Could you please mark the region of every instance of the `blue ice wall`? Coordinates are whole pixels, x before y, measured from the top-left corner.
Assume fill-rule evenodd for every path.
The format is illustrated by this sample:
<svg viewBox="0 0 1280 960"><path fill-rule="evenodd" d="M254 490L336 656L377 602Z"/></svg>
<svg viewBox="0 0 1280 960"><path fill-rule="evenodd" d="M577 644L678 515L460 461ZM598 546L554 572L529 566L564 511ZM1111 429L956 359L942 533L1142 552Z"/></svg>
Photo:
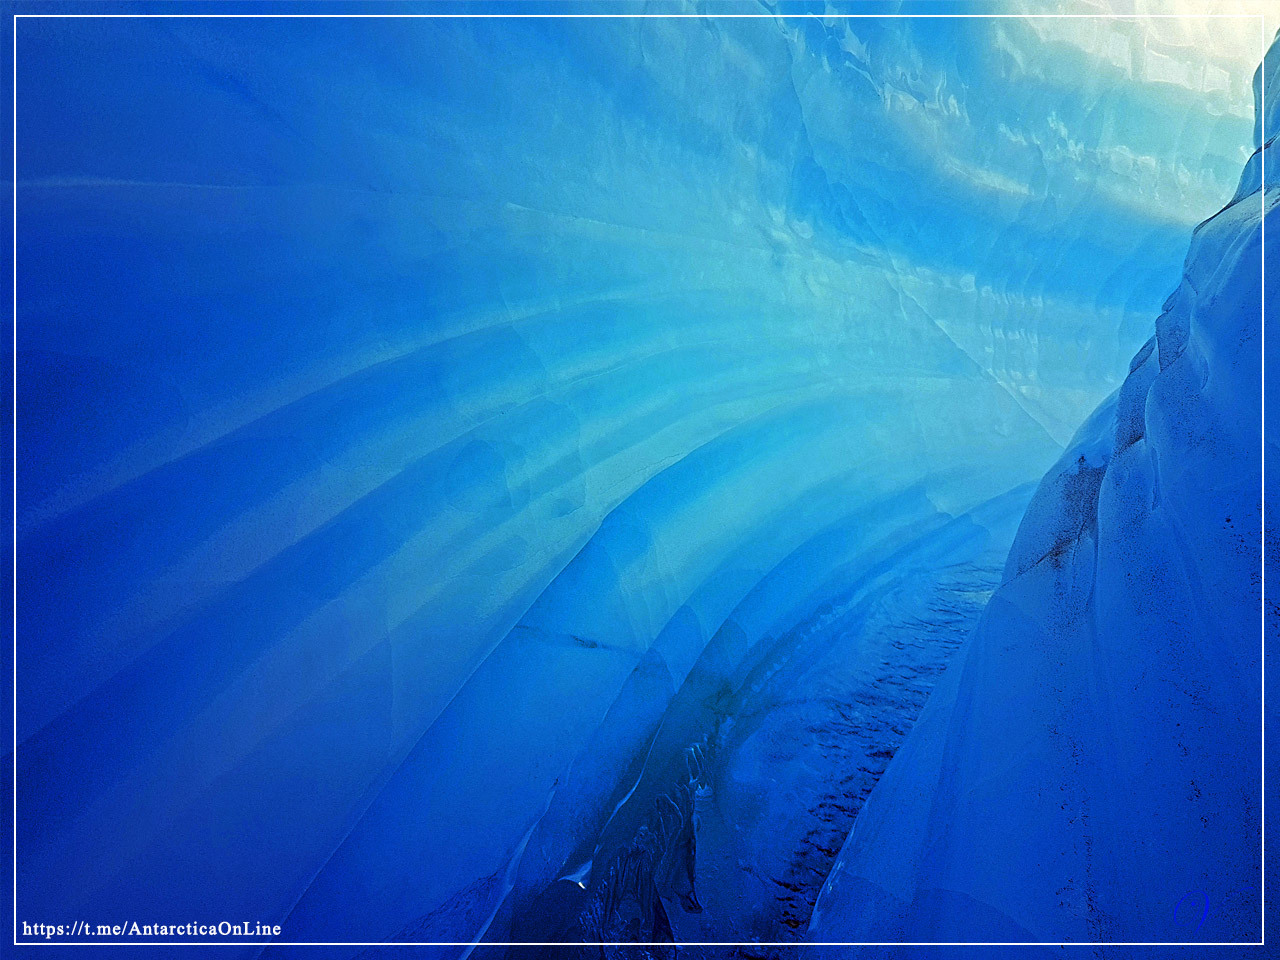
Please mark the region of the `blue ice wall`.
<svg viewBox="0 0 1280 960"><path fill-rule="evenodd" d="M1274 144L1280 48L1274 47L1254 78L1256 92L1267 82L1267 140L1259 136L1231 204L1196 229L1179 283L1155 322L1154 335L1135 355L1123 386L1092 415L1038 489L1007 561L1004 583L858 820L815 907L809 935L817 940L1260 942L1263 930L1262 864L1262 295L1263 269L1275 285L1274 257L1262 262L1263 223L1276 230L1277 180Z"/></svg>
<svg viewBox="0 0 1280 960"><path fill-rule="evenodd" d="M821 616L903 558L927 556L925 531L1004 529L981 511L1050 467L1084 416L1117 387L1179 272L1189 228L1229 200L1249 140L1248 73L1151 75L1132 65L1179 59L1124 30L1094 37L1119 60L1025 20L851 20L784 17L746 20L21 20L17 35L18 900L20 914L263 916L297 939L470 938L519 922L507 904L585 866L577 853L614 820L672 702L690 719L702 684L748 678L793 635L821 636Z"/></svg>

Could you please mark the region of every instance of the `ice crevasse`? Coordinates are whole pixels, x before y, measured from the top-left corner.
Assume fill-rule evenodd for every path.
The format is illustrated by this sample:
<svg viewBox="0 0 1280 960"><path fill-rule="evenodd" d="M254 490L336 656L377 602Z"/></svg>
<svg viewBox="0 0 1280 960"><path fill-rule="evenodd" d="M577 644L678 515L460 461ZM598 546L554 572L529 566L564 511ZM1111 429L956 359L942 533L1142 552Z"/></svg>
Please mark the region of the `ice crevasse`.
<svg viewBox="0 0 1280 960"><path fill-rule="evenodd" d="M1029 20L827 19L777 14L753 20L23 20L18 27L17 890L23 914L263 916L300 941L790 938L988 931L1012 938L1155 934L1180 897L1250 863L1247 836L1258 761L1245 749L1257 719L1251 642L1223 632L1248 623L1259 530L1249 444L1256 444L1256 238L1260 158L1251 159L1235 203L1198 230L1184 280L1123 385L1124 366L1178 275L1187 230L1230 195L1248 138L1247 75L1152 76L1179 66L1134 32L1062 39ZM871 760L851 795L870 791L942 668L983 606L1036 480L1061 456L1022 524L1000 592L843 843L855 810L823 780L852 743ZM1025 790L1027 821L992 839L976 799ZM1024 863L1025 891L972 871L1030 843L1062 861ZM1205 854L1159 872L1136 908L1107 902L1179 843ZM1250 930L1248 875L1207 923ZM1120 94L1143 55L1151 59L1135 103ZM1072 442L1082 417L1120 388ZM855 687L879 712L850 707Z"/></svg>

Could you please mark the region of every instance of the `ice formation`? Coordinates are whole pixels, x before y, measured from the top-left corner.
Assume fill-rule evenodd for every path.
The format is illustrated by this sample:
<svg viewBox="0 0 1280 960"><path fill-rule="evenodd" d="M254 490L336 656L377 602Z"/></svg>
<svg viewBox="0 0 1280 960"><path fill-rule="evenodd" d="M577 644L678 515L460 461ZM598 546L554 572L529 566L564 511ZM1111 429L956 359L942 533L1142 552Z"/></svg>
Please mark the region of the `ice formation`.
<svg viewBox="0 0 1280 960"><path fill-rule="evenodd" d="M843 939L856 931L1156 935L1178 898L1250 859L1249 825L1225 817L1257 796L1256 650L1235 629L1255 625L1257 394L1257 156L1232 206L1203 226L1177 286L1190 229L1230 199L1253 126L1247 60L1121 22L1059 28L1034 20L819 19L797 14L760 19L532 20L21 20L17 38L18 373L17 876L19 915L245 917L281 923L292 941ZM1073 763L1069 804L1057 785L1007 817L999 846L956 807L931 809L938 782L1031 791ZM1026 869L1026 888L989 887L963 864L998 855L1037 825L1073 868ZM1154 869L1141 838L1197 852L1125 903L1137 871ZM1239 889L1205 932L1253 935L1257 899ZM1013 771L981 751L1003 751L1011 722L1027 741ZM997 599L977 623L1029 502ZM957 649L961 658L907 737L936 680ZM1045 676L1082 712L1059 719Z"/></svg>
<svg viewBox="0 0 1280 960"><path fill-rule="evenodd" d="M1256 942L1262 939L1261 553L1262 223L1276 224L1274 135L1255 132L1254 151L1230 205L1198 227L1180 280L1155 324L1155 334L1135 355L1125 382L1088 420L1037 490L983 619L865 809L827 880L809 933L823 940ZM1280 48L1273 48L1253 85L1269 84L1267 130L1276 130Z"/></svg>

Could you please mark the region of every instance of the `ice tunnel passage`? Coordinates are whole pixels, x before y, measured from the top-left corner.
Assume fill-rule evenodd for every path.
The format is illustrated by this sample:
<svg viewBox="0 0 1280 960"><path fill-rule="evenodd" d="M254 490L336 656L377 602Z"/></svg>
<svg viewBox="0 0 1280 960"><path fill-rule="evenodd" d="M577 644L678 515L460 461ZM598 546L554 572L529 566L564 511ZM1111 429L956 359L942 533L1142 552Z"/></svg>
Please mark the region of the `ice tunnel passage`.
<svg viewBox="0 0 1280 960"><path fill-rule="evenodd" d="M1097 877L1064 885L1051 867L1014 892L964 868L990 840L949 790L982 789L986 816L1033 774L1053 783L1095 731L1170 796L1190 791L1164 737L1187 696L1215 716L1175 742L1220 777L1196 786L1214 810L1215 877L1247 862L1249 759L1217 752L1213 738L1250 736L1250 656L1233 630L1255 589L1247 549L1219 556L1222 513L1243 545L1258 527L1250 464L1259 331L1252 307L1261 160L1251 80L1262 50L1202 22L854 19L776 16L757 19L24 21L17 37L18 483L17 887L23 911L263 917L298 941L735 941L929 936L1164 935L1156 906L1099 899ZM1091 587L1176 569L1201 613L1158 628L1204 656L1152 651L1153 693L1137 658L1173 588L1138 601ZM1112 769L1070 775L1073 807L1026 804L1010 824L1047 823L1075 866L1080 805L1109 810ZM1081 866L1129 892L1150 879L1091 848ZM1249 929L1246 896L1214 918L1222 937ZM1176 849L1199 800L1169 813L1161 841ZM1127 652L1115 654L1087 624L1121 624ZM1068 700L1093 720L1083 733L1054 712ZM1167 884L1207 885L1197 861ZM1116 710L1126 682L1146 698ZM1037 722L1067 732L1040 743Z"/></svg>

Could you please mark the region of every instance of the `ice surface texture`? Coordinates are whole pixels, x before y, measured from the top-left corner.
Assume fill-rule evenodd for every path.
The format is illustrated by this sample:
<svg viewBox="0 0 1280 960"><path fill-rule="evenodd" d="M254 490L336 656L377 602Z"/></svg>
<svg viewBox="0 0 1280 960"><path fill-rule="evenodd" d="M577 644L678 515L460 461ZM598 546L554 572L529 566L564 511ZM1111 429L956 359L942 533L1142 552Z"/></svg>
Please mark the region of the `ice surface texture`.
<svg viewBox="0 0 1280 960"><path fill-rule="evenodd" d="M1271 134L1250 159L1232 204L1197 228L1181 279L1119 391L1096 411L1040 485L1007 560L1004 583L860 817L819 898L809 934L824 940L1252 941L1261 940L1261 304L1263 216L1274 232L1278 166ZM1272 49L1266 69L1270 105L1280 102L1280 49ZM1263 152L1268 151L1266 192L1260 180Z"/></svg>
<svg viewBox="0 0 1280 960"><path fill-rule="evenodd" d="M775 765L814 726L870 752L895 750L935 674L979 608L1024 500L1090 410L1115 390L1177 277L1190 228L1229 200L1250 139L1248 71L1194 69L1199 50L1104 26L1081 38L1023 20L750 20L23 20L18 26L18 892L20 915L263 917L295 940L471 939L515 932L641 936L722 918L731 934L804 929L807 901L759 915L695 914L698 898L742 906L749 875L699 895L691 878L691 814L713 794L732 833L710 831L700 856L826 868L849 819L828 819L818 853L785 863L845 746ZM1161 322L1160 347L1122 389L1123 454L1085 432L1086 462L1061 483L1098 527L1079 538L1055 523L1053 481L1043 487L1014 557L1053 556L1006 587L951 686L968 692L953 751L996 750L1011 689L1027 695L1028 777L1069 762L1072 732L1103 738L1069 782L1025 807L1068 853L1117 870L1149 868L1129 845L1085 848L1078 807L1086 790L1115 835L1143 820L1168 845L1253 783L1250 650L1235 643L1257 529L1250 460L1257 347L1239 338L1254 289L1245 277L1257 204L1245 198L1200 231L1186 281ZM841 868L908 902L943 874L907 834L888 838L871 864L856 833ZM1067 922L1098 886L1084 865L1068 890L1031 870L1027 889L1053 905L987 900L1027 931L1092 935ZM1138 913L1098 902L1126 930L1155 930L1164 899L1205 884L1209 858L1166 871ZM998 671L990 645L1016 640L993 625L1019 602L1038 639ZM1121 634L1053 623L1045 599L1057 584ZM879 924L834 884L823 899L822 930ZM865 717L837 699L836 682L895 692ZM1034 681L1058 655L1052 679L1087 712L1037 740L1068 702ZM866 823L923 830L924 812L881 803ZM928 757L899 765L896 790L934 790ZM1187 760L1160 765L1164 725L1181 721ZM1227 524L1244 554L1191 556ZM987 841L956 813L955 856ZM1236 826L1215 822L1194 843L1240 840ZM1127 577L1159 578L1142 597L1122 589ZM1247 852L1237 844L1212 853L1223 870ZM1143 810L1118 803L1131 787L1155 805ZM928 729L952 721L943 699Z"/></svg>

